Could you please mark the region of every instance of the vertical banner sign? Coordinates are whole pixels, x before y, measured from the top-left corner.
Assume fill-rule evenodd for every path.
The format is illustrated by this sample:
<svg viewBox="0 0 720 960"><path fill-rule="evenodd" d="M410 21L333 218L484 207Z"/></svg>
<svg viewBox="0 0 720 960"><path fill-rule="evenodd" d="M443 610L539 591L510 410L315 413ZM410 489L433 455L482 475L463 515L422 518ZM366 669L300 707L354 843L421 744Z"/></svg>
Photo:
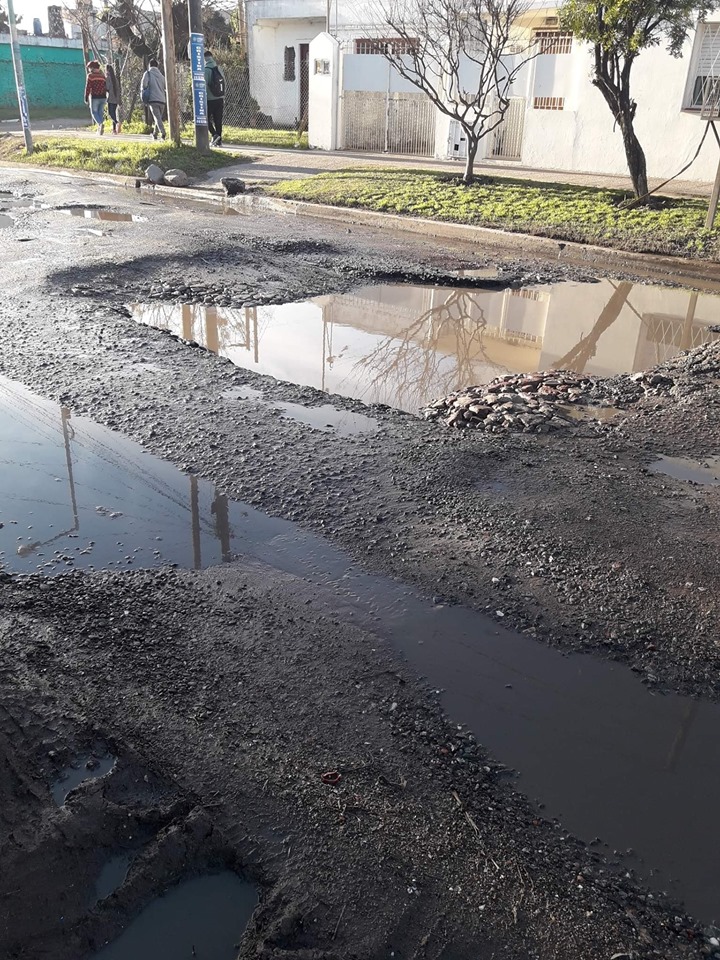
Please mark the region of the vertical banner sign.
<svg viewBox="0 0 720 960"><path fill-rule="evenodd" d="M194 121L196 126L207 126L207 96L205 75L204 35L200 33L190 33L190 54L192 77L194 112Z"/></svg>

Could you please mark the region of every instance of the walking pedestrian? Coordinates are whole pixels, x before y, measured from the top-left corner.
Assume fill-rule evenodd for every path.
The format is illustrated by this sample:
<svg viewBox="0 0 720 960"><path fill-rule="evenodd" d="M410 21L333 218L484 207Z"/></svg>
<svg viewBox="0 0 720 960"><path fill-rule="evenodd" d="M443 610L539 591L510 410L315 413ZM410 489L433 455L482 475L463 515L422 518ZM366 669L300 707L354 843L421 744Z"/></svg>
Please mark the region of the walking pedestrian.
<svg viewBox="0 0 720 960"><path fill-rule="evenodd" d="M93 60L88 63L87 70L87 77L84 98L90 109L91 115L97 127L97 133L101 136L104 132L105 109L107 88L106 87L106 78L97 60Z"/></svg>
<svg viewBox="0 0 720 960"><path fill-rule="evenodd" d="M163 113L166 103L166 81L158 66L158 61L154 58L149 60L148 68L143 75L141 85L142 102L148 105L152 114L154 123L152 135L154 139L166 140L166 134L163 122Z"/></svg>
<svg viewBox="0 0 720 960"><path fill-rule="evenodd" d="M111 64L107 64L106 69L107 105L108 113L112 122L112 134L120 134L122 126L121 120L122 100L120 79Z"/></svg>
<svg viewBox="0 0 720 960"><path fill-rule="evenodd" d="M211 146L222 146L224 101L225 95L225 74L214 58L210 50L205 50L205 75L207 98L208 130L212 137Z"/></svg>

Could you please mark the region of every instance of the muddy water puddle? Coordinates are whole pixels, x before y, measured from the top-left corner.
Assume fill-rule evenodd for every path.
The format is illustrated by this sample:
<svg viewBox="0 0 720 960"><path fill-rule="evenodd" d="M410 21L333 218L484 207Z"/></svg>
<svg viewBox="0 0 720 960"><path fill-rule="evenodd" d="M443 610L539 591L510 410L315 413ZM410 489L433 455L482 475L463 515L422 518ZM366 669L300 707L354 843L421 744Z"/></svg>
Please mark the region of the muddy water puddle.
<svg viewBox="0 0 720 960"><path fill-rule="evenodd" d="M367 286L345 295L327 295L303 302L276 306L233 308L158 304L130 305L136 320L199 343L242 367L280 379L372 403L382 403L417 414L430 400L466 386L486 382L506 373L562 369L602 376L648 369L687 349L718 339L709 328L720 314L720 296L626 282L602 281L595 283L566 283L514 289L480 289L395 285Z"/></svg>
<svg viewBox="0 0 720 960"><path fill-rule="evenodd" d="M238 942L258 903L258 895L254 887L229 871L190 879L171 889L151 903L130 923L121 934L94 955L94 960L181 960L196 957L200 960L235 960Z"/></svg>
<svg viewBox="0 0 720 960"><path fill-rule="evenodd" d="M89 755L81 758L73 764L65 768L51 787L52 796L57 806L62 807L70 793L83 783L103 777L113 769L117 758L107 753L101 756Z"/></svg>
<svg viewBox="0 0 720 960"><path fill-rule="evenodd" d="M627 668L580 655L567 656L530 638L505 629L481 613L431 600L395 581L366 573L341 550L296 525L232 500L201 479L188 477L133 443L87 421L63 414L62 409L2 380L6 462L32 467L9 482L1 471L3 521L11 514L34 527L30 532L5 522L0 532L6 567L34 570L39 558L17 554L16 537L44 542L62 530L61 549L69 554L66 517L78 517L74 535L86 538L85 521L93 531L94 558L115 565L117 523L132 516L131 534L142 564L154 565L157 530L163 529L162 550L190 567L222 562L235 553L297 578L297 587L317 611L361 627L405 656L412 670L443 692L443 704L453 721L466 724L497 759L520 772L519 788L545 805L544 815L559 818L563 828L590 842L598 836L612 849L637 851L630 861L656 889L668 889L708 923L720 919L720 877L714 840L720 797L720 706L677 697L654 695ZM71 775L85 779L88 771L80 761ZM14 389L22 402L7 407L8 392ZM143 955L102 953L102 960Z"/></svg>
<svg viewBox="0 0 720 960"><path fill-rule="evenodd" d="M97 902L104 900L117 890L123 883L127 877L134 854L130 851L126 851L110 858L102 867L95 883L95 896Z"/></svg>
<svg viewBox="0 0 720 960"><path fill-rule="evenodd" d="M10 215L0 213L0 229L5 228L12 227L14 224L14 220Z"/></svg>
<svg viewBox="0 0 720 960"><path fill-rule="evenodd" d="M60 210L62 212L77 218L98 220L112 222L144 222L146 218L139 215L128 213L123 213L106 209L84 208L77 208L73 207Z"/></svg>
<svg viewBox="0 0 720 960"><path fill-rule="evenodd" d="M82 417L75 417L69 409L44 400L0 376L0 433L2 466L0 480L0 569L51 574L78 569L126 569L174 563L184 567L201 568L230 558L236 536L229 522L227 497L221 491L202 483L143 451L141 447Z"/></svg>
<svg viewBox="0 0 720 960"><path fill-rule="evenodd" d="M720 457L711 457L698 462L689 458L661 456L656 462L650 465L649 470L676 479L700 485L720 485Z"/></svg>
<svg viewBox="0 0 720 960"><path fill-rule="evenodd" d="M225 391L222 395L224 400L249 400L259 404L262 403L270 409L275 410L283 416L322 432L331 432L344 437L376 433L379 427L378 421L365 415L337 408L330 404L307 406L298 403L264 400L263 391L244 385Z"/></svg>

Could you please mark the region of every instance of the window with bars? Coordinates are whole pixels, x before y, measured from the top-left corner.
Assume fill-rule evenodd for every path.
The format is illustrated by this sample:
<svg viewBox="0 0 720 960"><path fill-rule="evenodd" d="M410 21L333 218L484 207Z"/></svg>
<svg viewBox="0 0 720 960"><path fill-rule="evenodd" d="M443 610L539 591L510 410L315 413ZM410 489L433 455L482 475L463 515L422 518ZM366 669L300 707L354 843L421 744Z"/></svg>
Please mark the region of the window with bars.
<svg viewBox="0 0 720 960"><path fill-rule="evenodd" d="M284 62L283 81L295 81L296 77L296 52L294 46L286 46L284 49Z"/></svg>
<svg viewBox="0 0 720 960"><path fill-rule="evenodd" d="M539 46L539 54L550 54L554 55L571 53L573 36L572 31L548 30L539 30L535 32L535 39Z"/></svg>
<svg viewBox="0 0 720 960"><path fill-rule="evenodd" d="M314 73L317 75L330 75L330 61L325 59L314 59Z"/></svg>
<svg viewBox="0 0 720 960"><path fill-rule="evenodd" d="M542 96L538 97L535 97L533 103L533 108L537 110L553 110L560 111L564 109L564 97L555 97Z"/></svg>
<svg viewBox="0 0 720 960"><path fill-rule="evenodd" d="M383 54L389 52L399 55L403 55L411 53L417 48L417 40L409 38L360 38L355 40L355 53L363 55Z"/></svg>
<svg viewBox="0 0 720 960"><path fill-rule="evenodd" d="M693 108L701 108L706 104L713 102L717 103L720 98L720 23L707 23L698 25L698 38L695 43L699 46L690 93L690 99L689 106Z"/></svg>

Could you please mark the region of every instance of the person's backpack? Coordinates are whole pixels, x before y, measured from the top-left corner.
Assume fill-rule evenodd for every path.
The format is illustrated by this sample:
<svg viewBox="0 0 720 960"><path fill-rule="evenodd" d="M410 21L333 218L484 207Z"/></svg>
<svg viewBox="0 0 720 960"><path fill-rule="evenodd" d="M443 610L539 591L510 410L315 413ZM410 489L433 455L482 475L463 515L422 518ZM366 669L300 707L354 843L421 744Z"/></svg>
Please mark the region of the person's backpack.
<svg viewBox="0 0 720 960"><path fill-rule="evenodd" d="M150 103L150 98L151 94L149 82L148 85L142 88L141 95L142 101L145 105Z"/></svg>
<svg viewBox="0 0 720 960"><path fill-rule="evenodd" d="M225 93L225 82L221 72L218 66L212 66L209 87L210 92L214 97L219 98L224 97Z"/></svg>

